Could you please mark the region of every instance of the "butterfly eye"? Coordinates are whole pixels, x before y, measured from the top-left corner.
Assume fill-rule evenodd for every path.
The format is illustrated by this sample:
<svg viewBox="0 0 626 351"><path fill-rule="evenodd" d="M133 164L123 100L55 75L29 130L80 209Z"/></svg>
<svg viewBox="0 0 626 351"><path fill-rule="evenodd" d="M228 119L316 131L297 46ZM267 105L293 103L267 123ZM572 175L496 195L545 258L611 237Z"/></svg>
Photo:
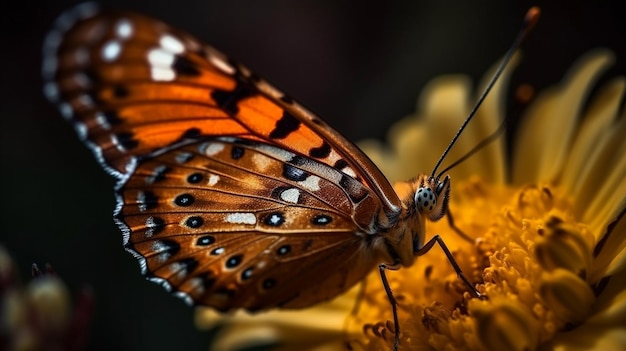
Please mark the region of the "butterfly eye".
<svg viewBox="0 0 626 351"><path fill-rule="evenodd" d="M427 187L420 187L416 193L415 197L415 201L418 211L425 214L432 212L435 208L437 203L437 197L435 193L431 188Z"/></svg>

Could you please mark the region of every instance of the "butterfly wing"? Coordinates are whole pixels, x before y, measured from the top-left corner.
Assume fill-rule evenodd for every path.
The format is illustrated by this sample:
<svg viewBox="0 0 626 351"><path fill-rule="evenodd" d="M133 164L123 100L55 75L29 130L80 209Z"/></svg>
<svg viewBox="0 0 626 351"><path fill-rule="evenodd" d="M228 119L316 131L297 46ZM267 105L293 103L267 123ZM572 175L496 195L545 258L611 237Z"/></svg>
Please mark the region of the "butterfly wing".
<svg viewBox="0 0 626 351"><path fill-rule="evenodd" d="M245 68L187 35L160 22L136 14L100 11L94 4L82 4L59 17L44 46L44 93L57 105L108 172L118 178L118 206L115 217L124 233L124 246L140 259L143 274L188 300L225 310L236 308L303 307L336 295L362 278L377 261L366 247L378 231L393 225L400 210L400 200L382 174L359 149L310 112Z"/></svg>
<svg viewBox="0 0 626 351"><path fill-rule="evenodd" d="M44 44L44 62L45 94L58 104L63 115L70 120L107 170L119 178L132 171L133 159L182 140L204 136L231 136L269 143L335 168L360 181L373 191L377 205L366 212L379 214L378 225L387 227L387 214L399 213L401 203L390 184L374 164L353 144L319 118L284 94L216 50L179 31L153 19L132 13L99 11L95 5L88 3L77 7L60 17ZM373 232L371 217L357 219L363 228Z"/></svg>
<svg viewBox="0 0 626 351"><path fill-rule="evenodd" d="M253 310L271 307L302 307L335 296L362 278L376 263L373 257L363 256L363 238L351 217L354 202L337 183L342 176L339 171L312 160L303 160L297 165L289 161L295 155L273 146L239 139L218 138L175 147L140 162L134 174L119 190L122 205L115 217L124 231L124 246L139 258L144 274L189 300L225 310L235 307L243 307ZM354 188L361 184L354 181Z"/></svg>

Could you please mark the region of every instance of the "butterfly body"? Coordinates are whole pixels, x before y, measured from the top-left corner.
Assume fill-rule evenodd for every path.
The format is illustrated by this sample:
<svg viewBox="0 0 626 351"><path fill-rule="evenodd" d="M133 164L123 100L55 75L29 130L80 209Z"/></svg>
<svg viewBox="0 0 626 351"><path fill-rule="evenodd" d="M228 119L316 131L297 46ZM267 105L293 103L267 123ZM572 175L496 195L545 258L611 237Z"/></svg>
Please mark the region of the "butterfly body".
<svg viewBox="0 0 626 351"><path fill-rule="evenodd" d="M440 181L425 174L392 186L374 164L357 147L297 102L216 50L163 23L133 13L100 11L94 4L82 4L59 17L44 46L44 91L74 126L82 139L92 150L105 170L117 178L115 220L123 232L124 247L139 259L143 275L191 303L211 306L223 311L234 309L302 308L332 298L357 283L381 262L390 267L410 266L425 242L425 220L438 220L445 214L451 184L448 177Z"/></svg>

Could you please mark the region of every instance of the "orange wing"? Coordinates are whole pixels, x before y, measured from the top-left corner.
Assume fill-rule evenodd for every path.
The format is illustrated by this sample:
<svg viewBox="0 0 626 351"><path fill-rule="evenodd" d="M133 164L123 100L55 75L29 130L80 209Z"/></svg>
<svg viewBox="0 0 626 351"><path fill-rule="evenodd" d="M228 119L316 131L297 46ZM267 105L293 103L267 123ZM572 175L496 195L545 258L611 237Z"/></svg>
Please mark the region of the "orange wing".
<svg viewBox="0 0 626 351"><path fill-rule="evenodd" d="M364 184L374 192L377 204L366 211L358 211L356 220L362 228L372 233L377 227L390 227L400 209L400 200L384 176L362 151L319 118L267 83L214 49L179 31L155 20L136 14L120 12L100 12L94 4L83 4L69 11L58 19L44 46L44 66L45 92L49 99L57 103L63 115L73 122L81 137L91 148L105 169L120 179L133 170L136 159L178 142L210 136L229 136L268 143L335 168Z"/></svg>

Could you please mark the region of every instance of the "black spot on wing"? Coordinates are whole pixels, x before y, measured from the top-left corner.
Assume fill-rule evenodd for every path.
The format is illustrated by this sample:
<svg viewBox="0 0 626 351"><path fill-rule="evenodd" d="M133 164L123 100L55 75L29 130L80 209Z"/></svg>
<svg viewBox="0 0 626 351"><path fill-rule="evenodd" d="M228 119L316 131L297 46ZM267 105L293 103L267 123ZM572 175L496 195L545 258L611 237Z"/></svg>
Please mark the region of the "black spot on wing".
<svg viewBox="0 0 626 351"><path fill-rule="evenodd" d="M285 217L283 213L279 212L273 212L266 216L263 220L263 221L266 225L276 227L281 226L284 222L285 224Z"/></svg>
<svg viewBox="0 0 626 351"><path fill-rule="evenodd" d="M185 193L185 194L178 195L174 200L174 202L177 206L184 207L191 206L195 201L195 199L193 195Z"/></svg>
<svg viewBox="0 0 626 351"><path fill-rule="evenodd" d="M187 274L191 273L198 267L199 263L196 259L189 257L183 259L177 262L183 266Z"/></svg>
<svg viewBox="0 0 626 351"><path fill-rule="evenodd" d="M348 166L348 164L344 159L340 159L338 160L337 160L334 166L335 169L340 170L341 170Z"/></svg>
<svg viewBox="0 0 626 351"><path fill-rule="evenodd" d="M231 150L231 157L233 160L237 160L243 157L245 152L244 148L236 146L233 146Z"/></svg>
<svg viewBox="0 0 626 351"><path fill-rule="evenodd" d="M119 125L123 123L124 119L120 117L116 111L103 111L101 115L108 124L112 126Z"/></svg>
<svg viewBox="0 0 626 351"><path fill-rule="evenodd" d="M217 106L232 116L236 116L239 111L238 104L241 100L256 94L256 89L251 88L249 84L243 81L238 77L239 80L235 88L231 91L216 89L211 94L211 98L216 102Z"/></svg>
<svg viewBox="0 0 626 351"><path fill-rule="evenodd" d="M158 206L158 202L159 200L157 196L151 191L142 191L138 193L138 197L137 201L141 211L152 209Z"/></svg>
<svg viewBox="0 0 626 351"><path fill-rule="evenodd" d="M201 173L198 172L190 174L187 178L187 182L191 184L197 184L201 182L204 178L202 173Z"/></svg>
<svg viewBox="0 0 626 351"><path fill-rule="evenodd" d="M332 222L332 218L331 217L327 215L322 214L315 216L312 220L312 224L321 226L326 225Z"/></svg>
<svg viewBox="0 0 626 351"><path fill-rule="evenodd" d="M288 254L290 251L291 253L291 246L287 244L280 247L276 250L276 253L281 256Z"/></svg>
<svg viewBox="0 0 626 351"><path fill-rule="evenodd" d="M181 135L181 139L194 139L198 138L201 134L201 130L197 128L189 128Z"/></svg>
<svg viewBox="0 0 626 351"><path fill-rule="evenodd" d="M325 158L329 156L331 151L331 148L329 144L325 141L323 141L322 145L318 147L310 149L309 152L309 156L313 157L314 158Z"/></svg>
<svg viewBox="0 0 626 351"><path fill-rule="evenodd" d="M129 91L125 86L121 85L117 85L113 87L113 96L116 98L120 99L125 98L129 96Z"/></svg>
<svg viewBox="0 0 626 351"><path fill-rule="evenodd" d="M289 136L292 132L296 131L299 127L301 122L293 116L284 110L282 117L277 121L274 130L269 134L270 138L275 139L283 139Z"/></svg>
<svg viewBox="0 0 626 351"><path fill-rule="evenodd" d="M198 216L193 216L186 219L185 224L187 227L196 229L197 228L201 227L204 223L204 221L202 217ZM206 239L206 240L202 242L207 242L208 238L212 238L211 236L207 236L199 239L198 243L200 243L200 239ZM213 241L214 243L214 238Z"/></svg>
<svg viewBox="0 0 626 351"><path fill-rule="evenodd" d="M197 239L196 244L196 245L201 246L205 246L212 245L216 240L213 236L209 235L205 235Z"/></svg>
<svg viewBox="0 0 626 351"><path fill-rule="evenodd" d="M286 179L294 181L304 181L309 175L309 173L299 168L295 167L288 163L284 163L283 166L283 175Z"/></svg>
<svg viewBox="0 0 626 351"><path fill-rule="evenodd" d="M359 203L368 196L368 193L358 181L351 177L346 175L343 175L340 181L340 185L348 194L351 200L355 203Z"/></svg>
<svg viewBox="0 0 626 351"><path fill-rule="evenodd" d="M181 56L176 56L176 58L172 66L172 67L177 74L178 75L195 77L200 75L200 71L192 61L185 57Z"/></svg>
<svg viewBox="0 0 626 351"><path fill-rule="evenodd" d="M226 268L234 268L238 266L242 261L243 259L243 255L239 254L229 257L225 264Z"/></svg>
<svg viewBox="0 0 626 351"><path fill-rule="evenodd" d="M170 255L168 256L173 256L177 254L180 250L180 246L176 241L170 240L161 240L156 252L161 253L166 253Z"/></svg>
<svg viewBox="0 0 626 351"><path fill-rule="evenodd" d="M116 134L115 133L115 137L118 143L126 150L131 150L137 148L139 144L138 140L134 138L134 133L130 132L124 132Z"/></svg>
<svg viewBox="0 0 626 351"><path fill-rule="evenodd" d="M146 234L150 235L151 236L159 233L163 231L164 230L166 225L164 220L162 218L154 216L150 216L146 221Z"/></svg>

